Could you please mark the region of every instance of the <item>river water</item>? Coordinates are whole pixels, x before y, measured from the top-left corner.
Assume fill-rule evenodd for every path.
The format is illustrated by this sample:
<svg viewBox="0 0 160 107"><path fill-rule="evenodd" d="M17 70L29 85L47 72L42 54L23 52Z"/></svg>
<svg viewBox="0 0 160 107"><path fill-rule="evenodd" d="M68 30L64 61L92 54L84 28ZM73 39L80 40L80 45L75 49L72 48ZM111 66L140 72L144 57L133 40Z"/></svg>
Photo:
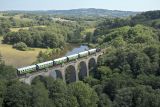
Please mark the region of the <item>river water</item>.
<svg viewBox="0 0 160 107"><path fill-rule="evenodd" d="M80 52L82 52L89 49L89 47L85 45L81 45L77 47L75 47L69 51L63 56L66 56L76 54Z"/></svg>

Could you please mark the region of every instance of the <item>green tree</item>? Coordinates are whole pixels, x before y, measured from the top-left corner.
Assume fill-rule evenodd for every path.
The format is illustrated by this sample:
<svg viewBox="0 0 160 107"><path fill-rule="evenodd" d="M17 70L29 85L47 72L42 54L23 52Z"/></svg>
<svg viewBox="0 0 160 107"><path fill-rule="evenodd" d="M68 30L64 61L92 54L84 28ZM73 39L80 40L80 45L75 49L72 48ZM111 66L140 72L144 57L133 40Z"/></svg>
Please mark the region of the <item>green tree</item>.
<svg viewBox="0 0 160 107"><path fill-rule="evenodd" d="M22 42L19 42L15 44L14 43L13 48L15 48L22 51L26 51L27 49L28 48L26 44Z"/></svg>
<svg viewBox="0 0 160 107"><path fill-rule="evenodd" d="M94 35L90 32L87 32L86 34L85 41L89 43L92 42L93 36Z"/></svg>
<svg viewBox="0 0 160 107"><path fill-rule="evenodd" d="M67 92L67 87L65 83L63 81L59 80L53 80L52 78L48 78L45 83L47 90L48 88L49 93L49 97L52 101L55 106L58 107L68 107L68 105L71 105L70 102L67 101L71 101L68 96L69 94ZM71 102L72 104L76 104L77 103ZM73 99L74 102L74 98L72 97L70 98Z"/></svg>
<svg viewBox="0 0 160 107"><path fill-rule="evenodd" d="M49 98L48 90L47 90L42 82L38 82L32 86L32 104L31 102L32 106L33 107L54 107L54 104L52 104Z"/></svg>
<svg viewBox="0 0 160 107"><path fill-rule="evenodd" d="M4 97L6 90L6 84L4 80L0 80L0 107L2 107Z"/></svg>
<svg viewBox="0 0 160 107"><path fill-rule="evenodd" d="M31 91L32 93L31 87L25 84L19 83L21 82L15 82L17 83L12 83L11 85L7 87L6 93L4 97L4 106L9 107L30 107L31 105Z"/></svg>
<svg viewBox="0 0 160 107"><path fill-rule="evenodd" d="M112 70L108 67L104 66L100 66L98 69L98 71L100 74L102 80L108 79L106 78L108 77L112 74Z"/></svg>
<svg viewBox="0 0 160 107"><path fill-rule="evenodd" d="M112 103L109 98L106 94L102 94L99 96L99 100L98 107L112 107Z"/></svg>
<svg viewBox="0 0 160 107"><path fill-rule="evenodd" d="M114 102L114 106L117 107L125 107L123 106L128 107L158 107L160 106L159 99L160 98L159 95L159 91L160 90L156 91L149 87L145 86L138 86L136 87L132 87L126 88L119 90L117 94Z"/></svg>
<svg viewBox="0 0 160 107"><path fill-rule="evenodd" d="M97 95L93 89L88 86L90 85L85 84L82 82L78 82L70 84L69 83L68 89L69 87L69 93L76 97L77 101L79 105L79 107L97 107L98 100L99 100Z"/></svg>
<svg viewBox="0 0 160 107"><path fill-rule="evenodd" d="M116 96L115 100L114 101L114 106L117 107L132 107L133 105L132 98L133 100L133 92L132 88L126 88L119 90L117 95Z"/></svg>

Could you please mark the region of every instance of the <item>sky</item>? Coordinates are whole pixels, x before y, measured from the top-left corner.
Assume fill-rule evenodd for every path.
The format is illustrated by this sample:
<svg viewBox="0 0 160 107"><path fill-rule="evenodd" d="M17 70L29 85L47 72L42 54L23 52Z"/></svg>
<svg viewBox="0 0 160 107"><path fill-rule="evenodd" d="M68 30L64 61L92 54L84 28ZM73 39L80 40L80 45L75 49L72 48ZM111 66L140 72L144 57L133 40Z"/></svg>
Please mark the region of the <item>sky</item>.
<svg viewBox="0 0 160 107"><path fill-rule="evenodd" d="M71 9L86 8L97 8L113 10L117 10L134 11L141 11L156 10L160 10L160 0L0 0L0 11L9 10L67 10Z"/></svg>

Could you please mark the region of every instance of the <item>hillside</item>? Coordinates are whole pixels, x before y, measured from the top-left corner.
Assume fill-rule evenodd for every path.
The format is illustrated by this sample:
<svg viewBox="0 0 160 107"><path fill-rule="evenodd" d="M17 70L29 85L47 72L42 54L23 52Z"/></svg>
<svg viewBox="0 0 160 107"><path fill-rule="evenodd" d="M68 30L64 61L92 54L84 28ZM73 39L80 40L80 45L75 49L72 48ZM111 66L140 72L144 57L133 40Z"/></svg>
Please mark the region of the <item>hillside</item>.
<svg viewBox="0 0 160 107"><path fill-rule="evenodd" d="M95 34L93 35L102 35L107 33L111 31L110 30L121 27L126 26L135 26L137 24L141 24L147 26L154 27L152 28L160 29L160 10L156 10L158 11L149 11L137 14L138 15L133 16L130 18L118 18L110 19L108 18L102 21L98 24L96 28L98 28L95 30Z"/></svg>
<svg viewBox="0 0 160 107"><path fill-rule="evenodd" d="M78 16L101 16L116 17L124 17L137 14L137 12L125 11L112 10L102 9L88 8L90 9L79 9L65 10L52 10L46 11L51 14L61 15L65 15Z"/></svg>
<svg viewBox="0 0 160 107"><path fill-rule="evenodd" d="M62 46L61 42L64 43L74 42L76 44L85 42L89 44L89 47L92 44L97 45L98 48L105 48L106 52L98 58L96 67L89 70L89 77L83 76L86 78L78 79L82 81L70 83L65 83L60 79L54 79L51 77L44 77L40 76L33 79L32 84L28 85L12 79L16 79L16 70L10 66L6 66L0 55L0 104L3 107L160 107L160 35L159 22L160 16L159 11L153 11L149 12L145 12L132 17L122 18L106 18L102 19L97 17L97 26L89 25L85 25L87 21L81 22L77 21L74 26L73 23L59 22L52 21L47 17L33 17L32 20L38 20L38 22L32 24L35 26L40 26L44 25L45 27L25 29L14 32L11 32L6 30L3 43L12 44L17 42L25 42L29 46L33 47L44 46L49 46L60 50L59 46ZM73 79L73 73L79 77L82 75L76 72L75 68L71 69L70 66L66 68L64 76L65 80L69 80ZM51 54L47 52L40 52L38 59L43 59L51 58L61 51L49 51ZM9 19L5 22L9 22L12 29L16 26L11 23L13 19ZM77 68L81 72L82 65L79 63ZM83 40L81 36L87 32ZM21 28L20 24L16 24L17 27ZM93 63L88 63L89 68ZM54 72L55 76L60 73ZM3 25L7 25L6 24L3 19ZM157 22L153 24L154 20ZM87 69L83 71L85 73Z"/></svg>
<svg viewBox="0 0 160 107"><path fill-rule="evenodd" d="M62 16L75 16L73 17L77 16L78 17L90 16L94 17L92 16L101 17L125 17L133 15L133 16L137 14L138 13L140 12L125 11L113 10L103 9L87 8L85 9L79 9L63 10L55 10L39 11L7 11L10 12L14 12L31 13L44 14L48 14Z"/></svg>

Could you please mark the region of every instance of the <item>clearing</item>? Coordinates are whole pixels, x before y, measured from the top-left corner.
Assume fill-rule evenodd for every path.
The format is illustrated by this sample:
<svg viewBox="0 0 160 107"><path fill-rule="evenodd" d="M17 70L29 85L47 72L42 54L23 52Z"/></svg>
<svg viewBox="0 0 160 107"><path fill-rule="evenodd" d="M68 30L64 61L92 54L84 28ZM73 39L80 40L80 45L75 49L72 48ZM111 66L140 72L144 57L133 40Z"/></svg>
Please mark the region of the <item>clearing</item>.
<svg viewBox="0 0 160 107"><path fill-rule="evenodd" d="M32 48L35 50L27 51L20 51L12 48L12 45L5 44L1 44L0 42L0 52L4 61L5 61L6 65L11 65L15 67L21 67L30 65L34 62L36 61L37 55L38 55L40 51L44 51L47 49L37 48ZM3 39L1 35L0 40L1 41Z"/></svg>
<svg viewBox="0 0 160 107"><path fill-rule="evenodd" d="M14 32L18 32L20 29L27 30L31 27L20 27L22 28L10 28L10 31ZM32 27L37 28L42 27L40 28L45 28L47 26L32 26Z"/></svg>

